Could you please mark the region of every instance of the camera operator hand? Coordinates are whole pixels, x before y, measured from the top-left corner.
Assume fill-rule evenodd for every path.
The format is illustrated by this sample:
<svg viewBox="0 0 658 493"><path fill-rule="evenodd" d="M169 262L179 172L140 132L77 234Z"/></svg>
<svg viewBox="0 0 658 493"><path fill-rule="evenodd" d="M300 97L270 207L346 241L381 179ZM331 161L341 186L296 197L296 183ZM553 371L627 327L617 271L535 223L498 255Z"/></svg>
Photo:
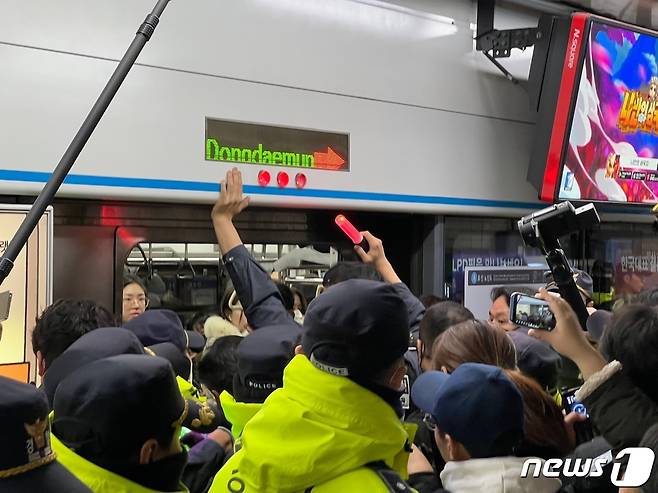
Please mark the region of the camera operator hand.
<svg viewBox="0 0 658 493"><path fill-rule="evenodd" d="M249 197L243 197L243 186L241 173L236 167L227 172L226 177L221 183L220 194L212 210L211 215L219 246L221 250L224 254L242 243L238 233L233 224L233 218L248 206Z"/></svg>
<svg viewBox="0 0 658 493"><path fill-rule="evenodd" d="M394 284L402 282L385 255L382 241L367 231L363 231L362 234L368 243L369 250L366 253L364 249L357 245L354 248L356 252L364 263L371 264L383 278L387 282Z"/></svg>
<svg viewBox="0 0 658 493"><path fill-rule="evenodd" d="M550 309L555 316L556 324L555 328L551 331L532 329L527 333L531 336L549 343L560 354L574 361L579 367L584 379L588 378L606 365L606 361L597 350L590 345L574 311L568 303L559 296L549 293L545 289L541 289L537 297L548 302Z"/></svg>

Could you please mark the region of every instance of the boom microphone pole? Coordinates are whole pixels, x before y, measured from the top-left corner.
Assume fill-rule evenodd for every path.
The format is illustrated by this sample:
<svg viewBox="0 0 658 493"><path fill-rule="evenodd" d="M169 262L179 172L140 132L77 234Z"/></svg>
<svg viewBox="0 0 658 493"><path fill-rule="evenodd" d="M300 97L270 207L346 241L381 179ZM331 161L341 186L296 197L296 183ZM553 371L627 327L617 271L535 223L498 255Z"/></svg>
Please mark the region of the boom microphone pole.
<svg viewBox="0 0 658 493"><path fill-rule="evenodd" d="M46 209L50 204L67 175L98 124L143 48L150 39L159 22L159 18L170 0L158 0L157 4L138 29L135 37L109 80L56 167L48 181L34 202L29 212L12 239L0 261L0 285L11 272L18 255L27 242L29 237Z"/></svg>

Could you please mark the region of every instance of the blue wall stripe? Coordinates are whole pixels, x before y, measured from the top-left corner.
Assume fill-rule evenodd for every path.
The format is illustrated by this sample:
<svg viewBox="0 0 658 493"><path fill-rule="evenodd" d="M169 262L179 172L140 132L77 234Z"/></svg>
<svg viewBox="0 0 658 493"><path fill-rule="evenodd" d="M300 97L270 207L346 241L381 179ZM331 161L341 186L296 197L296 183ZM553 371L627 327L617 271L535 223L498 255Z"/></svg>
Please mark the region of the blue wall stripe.
<svg viewBox="0 0 658 493"><path fill-rule="evenodd" d="M436 204L458 206L466 206L500 208L537 209L546 205L538 202L523 202L434 196L331 190L264 187L245 185L244 190L246 194L261 195L287 196L372 201L406 203ZM69 174L65 180L65 184L76 185L170 190L212 192L218 192L220 184L193 181L116 177ZM0 169L0 180L39 183L45 183L50 177L50 173L42 172Z"/></svg>

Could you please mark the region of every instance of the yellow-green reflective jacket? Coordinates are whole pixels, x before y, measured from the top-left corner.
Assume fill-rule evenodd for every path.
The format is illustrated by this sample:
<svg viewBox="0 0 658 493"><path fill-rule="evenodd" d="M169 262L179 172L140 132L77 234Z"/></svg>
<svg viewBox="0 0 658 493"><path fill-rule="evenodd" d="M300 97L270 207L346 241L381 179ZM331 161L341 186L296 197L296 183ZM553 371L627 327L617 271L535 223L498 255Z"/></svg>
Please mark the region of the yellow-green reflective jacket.
<svg viewBox="0 0 658 493"><path fill-rule="evenodd" d="M236 439L241 437L244 428L247 423L261 408L263 404L257 403L245 403L237 401L235 399L231 394L224 390L219 396L221 407L225 417L232 427L231 432Z"/></svg>
<svg viewBox="0 0 658 493"><path fill-rule="evenodd" d="M102 468L80 456L63 444L55 435L51 433L51 441L53 450L56 452L58 461L68 469L76 478L82 482L95 493L158 493L157 491L147 488L118 475L112 472ZM176 493L190 493L182 483Z"/></svg>
<svg viewBox="0 0 658 493"><path fill-rule="evenodd" d="M390 490L374 471L364 466L372 462L383 461L401 476L405 478L408 456L404 446L412 440L409 431L401 422L390 405L378 396L344 377L335 376L317 369L302 355L295 357L284 371L284 386L271 394L261 409L245 426L242 436L242 447L216 475L210 493L303 493L312 487L313 493L347 493L351 492L386 493Z"/></svg>

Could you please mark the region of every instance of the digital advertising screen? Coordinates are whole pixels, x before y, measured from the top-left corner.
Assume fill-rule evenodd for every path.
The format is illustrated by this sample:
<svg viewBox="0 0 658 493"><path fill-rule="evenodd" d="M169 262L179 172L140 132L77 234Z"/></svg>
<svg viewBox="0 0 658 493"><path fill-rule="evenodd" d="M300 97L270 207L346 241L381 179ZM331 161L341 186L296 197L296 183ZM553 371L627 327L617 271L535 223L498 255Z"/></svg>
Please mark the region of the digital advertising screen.
<svg viewBox="0 0 658 493"><path fill-rule="evenodd" d="M563 157L563 165L557 196L561 200L602 201L620 203L658 203L658 39L653 34L592 19L586 40L584 58L568 140Z"/></svg>

